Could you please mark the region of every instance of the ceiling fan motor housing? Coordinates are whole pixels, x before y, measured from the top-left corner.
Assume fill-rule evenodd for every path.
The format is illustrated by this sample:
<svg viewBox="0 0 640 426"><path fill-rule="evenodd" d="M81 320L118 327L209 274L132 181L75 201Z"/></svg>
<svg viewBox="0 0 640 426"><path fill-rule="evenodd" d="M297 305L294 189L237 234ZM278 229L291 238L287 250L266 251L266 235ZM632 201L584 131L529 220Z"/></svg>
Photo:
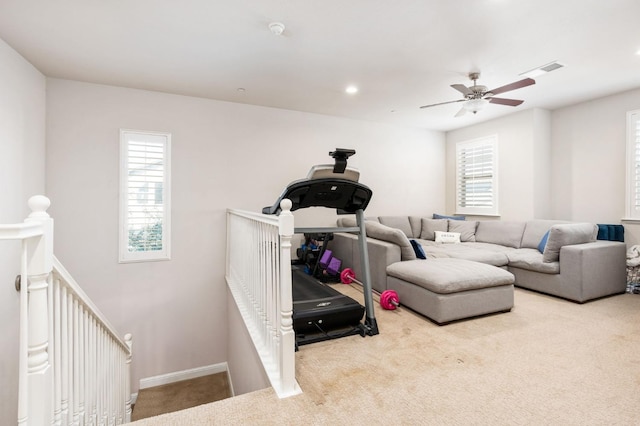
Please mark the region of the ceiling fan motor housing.
<svg viewBox="0 0 640 426"><path fill-rule="evenodd" d="M477 99L481 98L486 95L491 95L490 92L487 92L487 87L483 85L474 85L469 88L470 89L472 93L469 94L465 97L468 99Z"/></svg>

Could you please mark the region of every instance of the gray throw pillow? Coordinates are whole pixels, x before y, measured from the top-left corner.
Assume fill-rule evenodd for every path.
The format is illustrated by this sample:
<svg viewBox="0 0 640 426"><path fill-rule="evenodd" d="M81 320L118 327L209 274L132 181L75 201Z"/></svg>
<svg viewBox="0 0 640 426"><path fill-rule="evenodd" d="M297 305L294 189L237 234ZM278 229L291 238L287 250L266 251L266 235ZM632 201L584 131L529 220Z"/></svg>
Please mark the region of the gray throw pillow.
<svg viewBox="0 0 640 426"><path fill-rule="evenodd" d="M478 221L468 221L452 220L448 220L448 231L460 233L460 242L476 242L475 234Z"/></svg>
<svg viewBox="0 0 640 426"><path fill-rule="evenodd" d="M422 218L421 222L422 224L421 228L420 239L435 241L435 231L448 232L448 220L444 219L432 219Z"/></svg>
<svg viewBox="0 0 640 426"><path fill-rule="evenodd" d="M555 225L550 228L549 236L543 254L543 262L554 262L559 260L559 255L561 247L568 245L581 244L595 241L598 229L597 225L589 223L572 223L570 224L561 224Z"/></svg>
<svg viewBox="0 0 640 426"><path fill-rule="evenodd" d="M408 216L380 216L379 219L380 223L386 226L399 229L403 231L407 237L414 237L413 233Z"/></svg>

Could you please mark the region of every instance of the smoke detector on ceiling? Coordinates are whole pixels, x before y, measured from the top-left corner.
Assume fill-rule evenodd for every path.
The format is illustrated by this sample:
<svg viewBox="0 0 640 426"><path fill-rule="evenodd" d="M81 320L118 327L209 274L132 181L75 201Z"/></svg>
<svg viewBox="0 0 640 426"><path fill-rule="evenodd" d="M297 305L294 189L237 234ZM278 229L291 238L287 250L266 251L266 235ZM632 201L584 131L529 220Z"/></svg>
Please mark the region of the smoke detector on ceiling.
<svg viewBox="0 0 640 426"><path fill-rule="evenodd" d="M285 28L284 24L278 22L274 22L269 24L269 28L271 32L275 35L279 36L283 33Z"/></svg>

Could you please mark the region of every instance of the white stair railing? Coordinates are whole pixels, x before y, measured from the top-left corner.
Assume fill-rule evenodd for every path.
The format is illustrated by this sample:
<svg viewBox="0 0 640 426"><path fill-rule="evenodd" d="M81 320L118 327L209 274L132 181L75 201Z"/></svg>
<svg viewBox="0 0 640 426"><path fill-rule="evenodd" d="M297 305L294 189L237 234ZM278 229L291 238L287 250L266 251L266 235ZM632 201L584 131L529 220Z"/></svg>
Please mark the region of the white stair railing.
<svg viewBox="0 0 640 426"><path fill-rule="evenodd" d="M227 210L227 246L226 281L240 312L272 386L279 397L283 398L302 393L295 377L295 336L292 317L293 307L291 273L291 241L294 231L294 219L290 210L292 205L290 200L284 199L281 204L282 211L278 217L231 209Z"/></svg>
<svg viewBox="0 0 640 426"><path fill-rule="evenodd" d="M34 196L28 201L32 212L23 224L0 225L0 240L16 239L23 241L20 281L20 333L18 425L112 425L130 422L131 416L130 368L132 349L131 335L127 334L124 340L120 339L112 327L53 254L53 221L46 212L51 202L44 196Z"/></svg>

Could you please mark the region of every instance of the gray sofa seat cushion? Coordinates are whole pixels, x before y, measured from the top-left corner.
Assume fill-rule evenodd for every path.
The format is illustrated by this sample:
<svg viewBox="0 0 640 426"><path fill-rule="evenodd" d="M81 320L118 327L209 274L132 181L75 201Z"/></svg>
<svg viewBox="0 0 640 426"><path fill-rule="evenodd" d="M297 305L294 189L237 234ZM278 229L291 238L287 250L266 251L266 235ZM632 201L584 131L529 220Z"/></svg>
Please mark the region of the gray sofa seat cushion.
<svg viewBox="0 0 640 426"><path fill-rule="evenodd" d="M464 245L477 250L482 250L499 253L507 253L518 249L511 247L509 247L497 244L482 242L467 242L469 243L464 243Z"/></svg>
<svg viewBox="0 0 640 426"><path fill-rule="evenodd" d="M419 239L420 243L428 259L433 258L448 258L463 259L500 267L508 265L508 258L505 253L498 250L496 245L496 250L479 249L475 247L476 243L467 243L445 244ZM485 244L483 246L485 248L491 245Z"/></svg>
<svg viewBox="0 0 640 426"><path fill-rule="evenodd" d="M408 216L379 216L378 218L380 223L384 225L392 228L396 228L402 230L407 237L411 238L415 237L419 237L419 235L414 235Z"/></svg>
<svg viewBox="0 0 640 426"><path fill-rule="evenodd" d="M555 225L551 227L548 239L543 254L543 262L554 262L559 260L559 255L561 247L568 245L581 244L595 241L598 229L597 225L589 223L571 223L569 224L563 224Z"/></svg>
<svg viewBox="0 0 640 426"><path fill-rule="evenodd" d="M524 248L537 248L544 234L554 225L568 223L568 221L535 219L537 220L531 220L526 222L522 238L521 247Z"/></svg>
<svg viewBox="0 0 640 426"><path fill-rule="evenodd" d="M475 237L477 242L483 242L497 244L509 247L520 248L521 241L525 226L525 222L507 221L479 221L477 227Z"/></svg>
<svg viewBox="0 0 640 426"><path fill-rule="evenodd" d="M401 260L415 260L416 256L414 250L405 233L399 229L386 226L382 224L370 221L365 221L365 227L368 238L369 237L393 243L399 246L401 251Z"/></svg>
<svg viewBox="0 0 640 426"><path fill-rule="evenodd" d="M549 274L560 274L560 265L559 261L551 262L543 262L543 255L535 248L522 248L510 251L506 253L509 260L509 267L516 267L522 269Z"/></svg>
<svg viewBox="0 0 640 426"><path fill-rule="evenodd" d="M514 276L506 270L481 263L460 259L434 259L432 260L418 260L395 263L387 267L387 275L417 285L435 293L445 294L504 285L510 285L514 283Z"/></svg>

